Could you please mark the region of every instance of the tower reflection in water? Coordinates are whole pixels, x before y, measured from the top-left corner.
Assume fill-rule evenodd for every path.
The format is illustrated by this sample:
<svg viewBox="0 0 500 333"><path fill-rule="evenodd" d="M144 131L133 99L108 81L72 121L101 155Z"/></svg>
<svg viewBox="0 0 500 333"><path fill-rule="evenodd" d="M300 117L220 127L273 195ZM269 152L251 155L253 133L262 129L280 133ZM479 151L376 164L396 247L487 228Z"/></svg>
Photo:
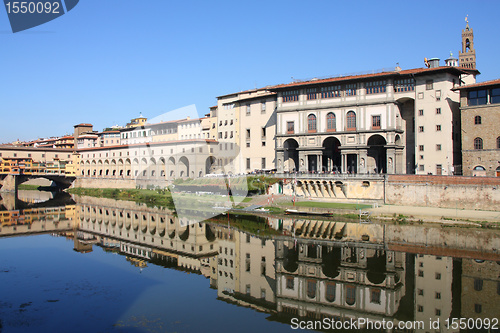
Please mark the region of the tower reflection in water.
<svg viewBox="0 0 500 333"><path fill-rule="evenodd" d="M74 238L74 251L89 253L95 245L124 256L129 263L141 269L154 265L202 275L209 279L209 286L217 290L218 300L270 314L268 319L289 324L292 317L300 317L310 321L328 318L338 321L365 318L374 321L397 321L441 319L441 323L449 317L480 318L496 318L500 312L500 260L494 249L478 251L477 244L487 244L484 240L490 237L487 230L478 232L445 230L452 238L460 239L462 232L475 239L469 241L472 247L426 246L424 251L420 244L407 243L407 239L415 236L415 227L352 224L336 222L271 218L256 218L244 224L260 226L259 233L238 229L232 221L229 227L225 218L223 223L211 220L191 225L187 219L179 219L167 210L128 203L115 203L110 207L88 202L54 208L2 212L0 237L47 232ZM440 227L426 232L443 232ZM441 326L440 332L451 331Z"/></svg>

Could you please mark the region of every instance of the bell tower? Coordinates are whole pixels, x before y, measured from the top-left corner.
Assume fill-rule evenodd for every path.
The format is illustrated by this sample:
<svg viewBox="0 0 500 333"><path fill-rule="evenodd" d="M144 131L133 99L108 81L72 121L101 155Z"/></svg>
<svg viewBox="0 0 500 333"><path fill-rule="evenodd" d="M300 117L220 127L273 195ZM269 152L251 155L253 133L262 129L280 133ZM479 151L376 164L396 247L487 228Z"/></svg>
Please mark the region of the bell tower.
<svg viewBox="0 0 500 333"><path fill-rule="evenodd" d="M459 65L461 68L472 69L476 69L476 56L474 46L473 38L474 38L473 34L473 30L469 27L468 20L468 15L465 19L466 23L466 28L462 32L462 49L459 53Z"/></svg>

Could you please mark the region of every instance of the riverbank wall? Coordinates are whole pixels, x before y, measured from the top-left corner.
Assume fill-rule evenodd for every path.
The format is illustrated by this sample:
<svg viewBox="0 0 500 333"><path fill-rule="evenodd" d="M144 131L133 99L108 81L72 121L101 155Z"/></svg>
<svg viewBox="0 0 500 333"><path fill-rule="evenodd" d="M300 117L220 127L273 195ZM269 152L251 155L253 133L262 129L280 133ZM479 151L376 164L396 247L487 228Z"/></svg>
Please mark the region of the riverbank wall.
<svg viewBox="0 0 500 333"><path fill-rule="evenodd" d="M384 202L387 204L431 207L488 210L498 211L500 206L500 178L472 177L446 176L427 176L405 175L387 175L385 185L385 198Z"/></svg>
<svg viewBox="0 0 500 333"><path fill-rule="evenodd" d="M309 175L308 179L285 179L280 183L272 186L269 193L293 195L295 186L295 193L306 198L348 202L359 202L364 200L384 204L412 206L463 209L498 211L500 206L500 178L451 176L401 175L388 175L381 177L364 179L360 174L355 177L345 177L341 179L337 177L312 179ZM134 189L138 187L147 188L148 184L139 184L135 179L93 178L76 178L72 187L93 188L111 188ZM153 183L149 185L155 186L159 184Z"/></svg>

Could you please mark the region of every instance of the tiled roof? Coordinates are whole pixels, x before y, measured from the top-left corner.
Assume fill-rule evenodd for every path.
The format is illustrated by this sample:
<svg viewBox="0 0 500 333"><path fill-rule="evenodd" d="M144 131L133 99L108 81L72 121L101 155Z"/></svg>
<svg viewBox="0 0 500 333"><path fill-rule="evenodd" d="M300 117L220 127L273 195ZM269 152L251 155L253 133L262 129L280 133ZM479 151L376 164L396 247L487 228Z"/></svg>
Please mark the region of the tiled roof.
<svg viewBox="0 0 500 333"><path fill-rule="evenodd" d="M333 83L345 81L355 81L369 79L380 79L391 76L398 77L396 76L419 75L430 74L434 72L447 72L445 71L460 73L467 73L461 69L456 67L446 66L439 66L441 67L429 68L419 68L406 70L385 72L374 73L370 74L354 75L342 76L323 79L314 79L306 81L283 84L277 85L269 88L269 90L279 90L291 87L298 87L302 86L329 83Z"/></svg>
<svg viewBox="0 0 500 333"><path fill-rule="evenodd" d="M466 90L472 88L483 87L496 85L500 85L500 79L496 79L496 80L485 81L483 82L465 85L458 87L457 87L452 90Z"/></svg>

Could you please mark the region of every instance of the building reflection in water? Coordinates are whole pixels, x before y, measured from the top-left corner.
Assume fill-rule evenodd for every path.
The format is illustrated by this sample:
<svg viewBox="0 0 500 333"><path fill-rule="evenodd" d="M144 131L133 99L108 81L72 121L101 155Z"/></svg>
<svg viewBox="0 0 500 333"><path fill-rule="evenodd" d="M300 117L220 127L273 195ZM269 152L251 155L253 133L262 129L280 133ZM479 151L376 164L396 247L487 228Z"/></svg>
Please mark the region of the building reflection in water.
<svg viewBox="0 0 500 333"><path fill-rule="evenodd" d="M277 311L291 315L316 319L321 319L327 317L343 320L357 319L361 317L376 320L389 319L393 318L398 310L401 299L405 294L404 288L406 264L404 254L399 252L386 251L380 246L372 246L365 244L320 243L312 241L277 240L276 272L277 278Z"/></svg>
<svg viewBox="0 0 500 333"><path fill-rule="evenodd" d="M86 253L92 251L94 245L124 256L129 263L141 269L154 265L203 275L209 279L209 286L217 290L217 299L233 304L252 308L270 315L268 319L289 324L292 317L302 317L308 320L320 320L324 318L343 320L362 318L378 321L397 321L440 319L441 323L449 317L478 318L494 318L500 313L500 261L495 253L484 253L478 258L464 258L442 255L442 248L427 247L424 255L413 250L406 252L394 250L396 243L391 243L391 230L379 225L368 225L286 219L260 219L261 223L280 231L279 236L267 236L253 233L210 221L192 224L187 219L179 219L167 210L126 203L117 202L109 206L88 203L45 209L1 212L0 236L10 236L44 232L58 232L73 237L75 251ZM414 229L400 229L396 239L404 239L404 232L415 233ZM441 325L440 332L454 332ZM483 259L496 257L498 261ZM414 244L406 244L410 250Z"/></svg>

